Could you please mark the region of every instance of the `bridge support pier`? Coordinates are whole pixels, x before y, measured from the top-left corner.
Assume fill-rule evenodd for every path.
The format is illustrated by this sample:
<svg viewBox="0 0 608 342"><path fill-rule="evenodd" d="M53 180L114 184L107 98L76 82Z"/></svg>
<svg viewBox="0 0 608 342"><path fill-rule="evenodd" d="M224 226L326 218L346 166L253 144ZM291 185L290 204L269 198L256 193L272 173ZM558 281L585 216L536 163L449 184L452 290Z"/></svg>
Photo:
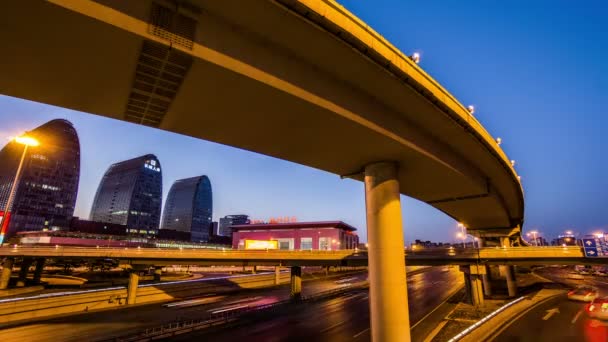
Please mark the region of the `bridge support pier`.
<svg viewBox="0 0 608 342"><path fill-rule="evenodd" d="M469 303L475 306L482 306L484 303L484 296L482 284L482 275L486 271L485 266L474 265L466 266L460 266L460 269L463 273L465 281L465 286L467 295L467 299Z"/></svg>
<svg viewBox="0 0 608 342"><path fill-rule="evenodd" d="M159 282L161 281L162 271L162 267L155 267L154 270L153 280L157 282Z"/></svg>
<svg viewBox="0 0 608 342"><path fill-rule="evenodd" d="M486 266L482 266L485 268L485 272L486 273L482 274L482 278L484 294L489 297L492 295L491 282L491 273L490 269L488 265L484 265Z"/></svg>
<svg viewBox="0 0 608 342"><path fill-rule="evenodd" d="M33 278L33 282L36 284L39 284L41 280L41 276L44 269L45 261L45 259L43 258L38 258L36 261L35 269Z"/></svg>
<svg viewBox="0 0 608 342"><path fill-rule="evenodd" d="M139 272L132 269L129 273L129 280L127 288L127 303L128 305L135 304L136 302L137 291L139 280Z"/></svg>
<svg viewBox="0 0 608 342"><path fill-rule="evenodd" d="M275 266L275 274L274 283L275 285L279 285L280 283L280 266Z"/></svg>
<svg viewBox="0 0 608 342"><path fill-rule="evenodd" d="M515 297L517 294L517 285L514 266L510 265L506 265L504 266L505 270L505 273L507 284L508 293L509 297Z"/></svg>
<svg viewBox="0 0 608 342"><path fill-rule="evenodd" d="M410 331L405 264L403 230L401 212L399 183L397 178L398 172L397 164L390 162L379 162L365 166L365 182L366 210L368 241L368 255L370 294L369 299L370 305L371 337L373 342L411 341Z"/></svg>
<svg viewBox="0 0 608 342"><path fill-rule="evenodd" d="M251 273L253 274L256 274L257 272L257 266L255 265L253 266L252 267Z"/></svg>
<svg viewBox="0 0 608 342"><path fill-rule="evenodd" d="M300 266L292 266L291 269L291 289L290 296L292 300L300 300L301 298L301 292L302 288L301 281L301 273L302 271Z"/></svg>
<svg viewBox="0 0 608 342"><path fill-rule="evenodd" d="M14 264L14 259L12 258L6 258L3 263L2 265L3 267L2 272L0 275L0 290L3 290L8 288Z"/></svg>
<svg viewBox="0 0 608 342"><path fill-rule="evenodd" d="M34 260L31 258L24 258L22 261L18 278L17 285L19 287L25 286L27 282L27 276L30 268Z"/></svg>

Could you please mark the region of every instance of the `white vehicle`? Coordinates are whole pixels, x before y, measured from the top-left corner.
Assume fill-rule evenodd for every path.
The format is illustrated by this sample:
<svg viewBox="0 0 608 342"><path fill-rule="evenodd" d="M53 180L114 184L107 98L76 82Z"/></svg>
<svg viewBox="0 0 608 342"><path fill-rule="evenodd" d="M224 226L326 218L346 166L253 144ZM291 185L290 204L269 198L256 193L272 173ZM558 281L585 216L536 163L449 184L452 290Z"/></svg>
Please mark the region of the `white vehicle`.
<svg viewBox="0 0 608 342"><path fill-rule="evenodd" d="M568 299L571 300L587 302L591 302L595 300L598 296L598 289L594 287L590 286L583 285L576 288L568 292Z"/></svg>

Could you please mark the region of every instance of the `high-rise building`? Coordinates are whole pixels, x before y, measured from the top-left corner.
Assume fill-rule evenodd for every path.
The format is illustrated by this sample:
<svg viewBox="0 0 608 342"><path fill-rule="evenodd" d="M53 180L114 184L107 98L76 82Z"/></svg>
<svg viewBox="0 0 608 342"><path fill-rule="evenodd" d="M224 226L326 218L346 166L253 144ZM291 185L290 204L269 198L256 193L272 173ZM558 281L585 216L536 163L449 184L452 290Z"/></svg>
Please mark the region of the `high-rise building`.
<svg viewBox="0 0 608 342"><path fill-rule="evenodd" d="M34 147L29 147L26 154L19 182L16 186L14 199L9 210L11 217L6 233L5 240L19 231L31 231L47 229L56 230L68 229L74 211L77 195L80 167L80 147L77 132L69 121L61 119L57 119L47 122L26 134L36 139L41 143ZM4 211L20 160L25 146L13 141L5 146L0 152L0 210Z"/></svg>
<svg viewBox="0 0 608 342"><path fill-rule="evenodd" d="M149 234L156 234L159 227L162 195L162 173L160 163L154 155L148 154L111 165L105 173L96 192L90 215L92 221L112 223L126 225L130 233Z"/></svg>
<svg viewBox="0 0 608 342"><path fill-rule="evenodd" d="M162 224L162 229L169 229L191 233L191 241L198 242L209 242L210 230L212 223L212 211L213 207L211 182L207 176L199 176L190 178L178 180L174 182L169 192L164 208Z"/></svg>
<svg viewBox="0 0 608 342"><path fill-rule="evenodd" d="M220 219L218 235L223 236L232 236L232 231L231 226L236 225L242 225L249 224L250 222L248 215L228 215Z"/></svg>

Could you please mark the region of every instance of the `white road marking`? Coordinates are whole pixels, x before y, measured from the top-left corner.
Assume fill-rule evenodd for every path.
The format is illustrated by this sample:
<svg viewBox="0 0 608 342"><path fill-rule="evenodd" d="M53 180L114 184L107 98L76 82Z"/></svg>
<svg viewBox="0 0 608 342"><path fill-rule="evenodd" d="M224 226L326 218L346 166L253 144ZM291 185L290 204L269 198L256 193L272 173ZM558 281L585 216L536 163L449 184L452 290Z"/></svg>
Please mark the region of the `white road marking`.
<svg viewBox="0 0 608 342"><path fill-rule="evenodd" d="M543 321L544 319L545 321L551 318L553 315L561 313L560 312L558 308L552 308L554 309L546 310L547 314L543 317Z"/></svg>
<svg viewBox="0 0 608 342"><path fill-rule="evenodd" d="M579 310L577 314L574 317L571 322L571 324L577 323L576 322L582 313L583 313L583 309L582 309L580 310Z"/></svg>
<svg viewBox="0 0 608 342"><path fill-rule="evenodd" d="M368 328L354 335L353 338L357 338L358 337L364 333L370 330L370 328Z"/></svg>

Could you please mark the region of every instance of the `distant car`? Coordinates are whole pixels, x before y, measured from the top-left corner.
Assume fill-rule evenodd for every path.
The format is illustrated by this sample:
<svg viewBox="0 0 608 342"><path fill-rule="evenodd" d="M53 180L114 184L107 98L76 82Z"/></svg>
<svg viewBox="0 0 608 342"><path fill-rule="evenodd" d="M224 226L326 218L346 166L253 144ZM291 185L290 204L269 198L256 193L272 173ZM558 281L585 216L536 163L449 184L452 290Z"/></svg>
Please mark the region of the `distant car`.
<svg viewBox="0 0 608 342"><path fill-rule="evenodd" d="M567 295L569 300L581 301L586 302L591 302L598 297L598 289L594 287L590 286L580 286L570 291L569 291Z"/></svg>
<svg viewBox="0 0 608 342"><path fill-rule="evenodd" d="M578 272L579 274L584 275L589 275L590 273L591 272L587 269L579 269Z"/></svg>
<svg viewBox="0 0 608 342"><path fill-rule="evenodd" d="M594 271L593 275L598 276L608 276L608 272L607 274L606 270L598 270Z"/></svg>
<svg viewBox="0 0 608 342"><path fill-rule="evenodd" d="M600 297L602 298L597 298L592 301L587 307L587 312L589 317L604 320L608 320L608 297Z"/></svg>

